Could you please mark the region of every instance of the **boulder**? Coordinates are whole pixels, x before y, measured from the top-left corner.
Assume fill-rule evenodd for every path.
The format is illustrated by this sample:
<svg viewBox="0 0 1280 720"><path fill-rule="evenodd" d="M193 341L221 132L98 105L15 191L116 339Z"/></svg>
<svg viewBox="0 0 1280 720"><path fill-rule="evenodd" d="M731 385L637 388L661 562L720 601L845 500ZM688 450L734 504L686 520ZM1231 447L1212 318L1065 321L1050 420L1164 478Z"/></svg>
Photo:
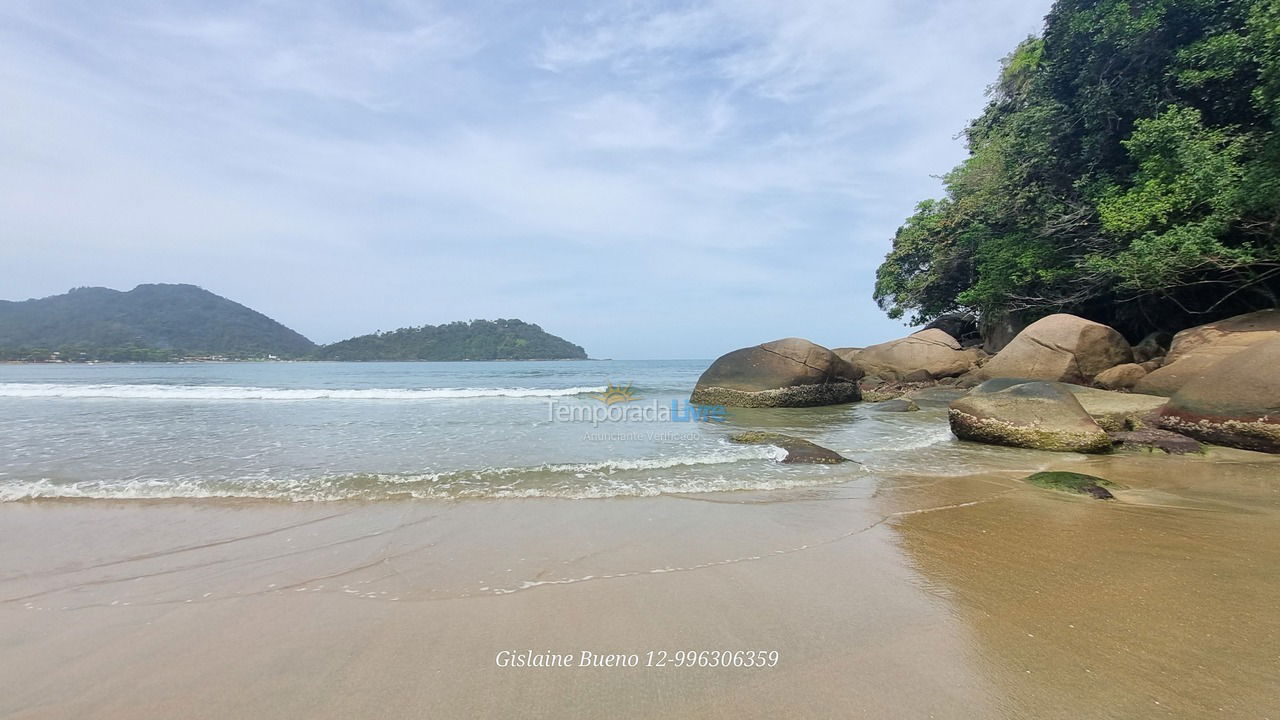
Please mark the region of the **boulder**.
<svg viewBox="0 0 1280 720"><path fill-rule="evenodd" d="M982 344L982 341L976 317L970 314L948 313L938 317L925 326L923 330L938 329L956 340L963 348Z"/></svg>
<svg viewBox="0 0 1280 720"><path fill-rule="evenodd" d="M1132 353L1129 345L1120 333L1105 325L1067 314L1054 314L1037 321L1022 331L1001 351L981 368L981 374L988 378L1012 377L1085 384L1090 383L1099 372L1132 361Z"/></svg>
<svg viewBox="0 0 1280 720"><path fill-rule="evenodd" d="M1018 315L1000 313L1002 314L983 314L979 320L979 328L983 342L982 348L988 353L996 354L1008 345L1027 325Z"/></svg>
<svg viewBox="0 0 1280 720"><path fill-rule="evenodd" d="M1160 368L1152 371L1134 386L1136 390L1143 393L1172 396L1191 381L1209 376L1209 371L1219 362L1247 348L1280 336L1280 310L1273 309L1259 311L1187 329L1176 334Z"/></svg>
<svg viewBox="0 0 1280 720"><path fill-rule="evenodd" d="M1148 371L1141 365L1133 363L1126 363L1103 371L1095 376L1094 383L1100 387L1111 390L1126 389L1132 388L1138 381L1145 377Z"/></svg>
<svg viewBox="0 0 1280 720"><path fill-rule="evenodd" d="M1076 494L1086 495L1098 499L1114 499L1114 495L1106 488L1117 487L1114 483L1099 477L1080 473L1060 471L1049 471L1036 473L1025 478L1024 481L1045 488Z"/></svg>
<svg viewBox="0 0 1280 720"><path fill-rule="evenodd" d="M1161 450L1168 454L1178 454L1197 453L1201 452L1200 442L1184 435L1156 428L1147 427L1137 430L1113 432L1108 433L1114 445L1129 448L1137 448L1149 450Z"/></svg>
<svg viewBox="0 0 1280 720"><path fill-rule="evenodd" d="M1057 383L993 380L979 386L963 397L951 403L949 413L951 429L961 439L1018 447L1057 451L1100 452L1110 448L1111 443L1104 430L1092 418L1072 393Z"/></svg>
<svg viewBox="0 0 1280 720"><path fill-rule="evenodd" d="M1207 443L1280 454L1280 371L1280 336L1241 350L1214 365L1204 376L1191 379L1170 400L1160 413L1159 423L1161 427L1193 437Z"/></svg>
<svg viewBox="0 0 1280 720"><path fill-rule="evenodd" d="M852 347L844 347L842 348L835 348L832 350L836 355L845 360L852 363L855 356L864 348Z"/></svg>
<svg viewBox="0 0 1280 720"><path fill-rule="evenodd" d="M1073 394L1087 413L1106 431L1119 431L1135 429L1155 425L1159 409L1168 401L1166 397L1131 393L1116 392L1067 384L1061 386Z"/></svg>
<svg viewBox="0 0 1280 720"><path fill-rule="evenodd" d="M977 350L962 348L955 338L940 329L926 329L905 337L865 348L847 359L868 374L891 380L906 382L928 382L941 378L959 376L973 369L978 358Z"/></svg>
<svg viewBox="0 0 1280 720"><path fill-rule="evenodd" d="M788 435L768 432L750 431L736 434L729 438L735 443L773 445L782 449L787 453L781 462L791 464L836 464L851 461L836 452L803 439Z"/></svg>
<svg viewBox="0 0 1280 720"><path fill-rule="evenodd" d="M1168 351L1172 338L1168 332L1157 331L1149 334L1133 348L1134 362L1141 364L1158 357L1164 356Z"/></svg>
<svg viewBox="0 0 1280 720"><path fill-rule="evenodd" d="M700 377L690 400L694 404L740 407L804 407L854 402L862 397L857 383L864 373L830 350L800 338L788 338L734 351L718 358Z"/></svg>

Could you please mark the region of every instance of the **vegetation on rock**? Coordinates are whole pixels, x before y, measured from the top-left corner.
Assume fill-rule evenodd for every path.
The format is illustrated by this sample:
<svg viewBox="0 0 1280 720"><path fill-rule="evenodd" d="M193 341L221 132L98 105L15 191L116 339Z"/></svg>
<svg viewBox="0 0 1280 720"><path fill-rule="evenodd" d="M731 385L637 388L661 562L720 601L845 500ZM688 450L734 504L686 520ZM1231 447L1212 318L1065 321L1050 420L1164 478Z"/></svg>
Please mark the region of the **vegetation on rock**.
<svg viewBox="0 0 1280 720"><path fill-rule="evenodd" d="M500 319L495 321L477 320L434 326L428 325L360 336L322 347L316 353L317 360L376 361L427 360L436 361L564 359L587 359L584 348L547 333L538 326L515 319Z"/></svg>

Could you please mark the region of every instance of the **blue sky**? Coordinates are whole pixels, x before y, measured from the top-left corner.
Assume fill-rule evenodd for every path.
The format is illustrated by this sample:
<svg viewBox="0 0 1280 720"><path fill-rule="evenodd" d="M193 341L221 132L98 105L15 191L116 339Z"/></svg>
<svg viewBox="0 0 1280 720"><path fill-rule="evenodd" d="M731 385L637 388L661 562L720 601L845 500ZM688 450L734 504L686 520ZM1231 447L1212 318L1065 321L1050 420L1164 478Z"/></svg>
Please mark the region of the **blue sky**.
<svg viewBox="0 0 1280 720"><path fill-rule="evenodd" d="M213 3L6 1L0 10L0 299L41 297L86 284L128 289L142 282L192 282L269 314L320 343L379 329L474 318L520 317L585 346L592 357L713 357L732 348L797 335L831 346L862 345L905 334L870 300L873 276L895 230L919 200L939 193L937 178L965 155L957 134L981 108L1001 57L1040 26L1050 0L819 0L703 2Z"/></svg>

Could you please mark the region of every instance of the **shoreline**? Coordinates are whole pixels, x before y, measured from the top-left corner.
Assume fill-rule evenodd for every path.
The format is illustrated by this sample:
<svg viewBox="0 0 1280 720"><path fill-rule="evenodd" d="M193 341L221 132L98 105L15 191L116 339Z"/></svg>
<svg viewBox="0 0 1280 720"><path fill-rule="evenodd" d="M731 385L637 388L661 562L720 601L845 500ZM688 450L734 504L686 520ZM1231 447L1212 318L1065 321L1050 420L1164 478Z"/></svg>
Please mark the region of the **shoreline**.
<svg viewBox="0 0 1280 720"><path fill-rule="evenodd" d="M1012 470L943 478L904 475L783 491L583 500L265 502L261 501L39 501L0 504L0 670L17 690L0 698L0 714L27 718L175 716L210 717L492 716L513 710L548 716L609 712L664 717L760 717L841 715L853 708L872 716L1019 717L1202 716L1223 707L1230 715L1264 714L1280 691L1275 666L1280 630L1273 603L1280 590L1280 495L1275 481L1280 458L1227 450L1212 459L1126 453L1071 462L1073 469L1106 474L1127 487L1107 504L1020 484ZM778 650L781 661L774 668L501 668L494 659L504 651L638 654L666 650Z"/></svg>

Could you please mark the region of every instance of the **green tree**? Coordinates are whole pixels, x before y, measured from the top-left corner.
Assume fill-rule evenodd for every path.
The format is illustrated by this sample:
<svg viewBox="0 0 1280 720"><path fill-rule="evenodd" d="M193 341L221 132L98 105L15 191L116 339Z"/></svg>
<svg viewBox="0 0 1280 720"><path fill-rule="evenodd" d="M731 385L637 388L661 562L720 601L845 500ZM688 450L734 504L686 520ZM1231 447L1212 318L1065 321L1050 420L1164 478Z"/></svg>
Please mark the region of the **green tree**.
<svg viewBox="0 0 1280 720"><path fill-rule="evenodd" d="M874 299L891 315L920 323L950 311L1037 316L1059 311L1076 312L1138 335L1154 329L1169 329L1277 303L1280 280L1280 0L1058 0L1047 17L1043 36L1024 41L1004 62L985 111L965 130L970 156L944 177L945 198L923 202L895 236L893 248L878 272Z"/></svg>

